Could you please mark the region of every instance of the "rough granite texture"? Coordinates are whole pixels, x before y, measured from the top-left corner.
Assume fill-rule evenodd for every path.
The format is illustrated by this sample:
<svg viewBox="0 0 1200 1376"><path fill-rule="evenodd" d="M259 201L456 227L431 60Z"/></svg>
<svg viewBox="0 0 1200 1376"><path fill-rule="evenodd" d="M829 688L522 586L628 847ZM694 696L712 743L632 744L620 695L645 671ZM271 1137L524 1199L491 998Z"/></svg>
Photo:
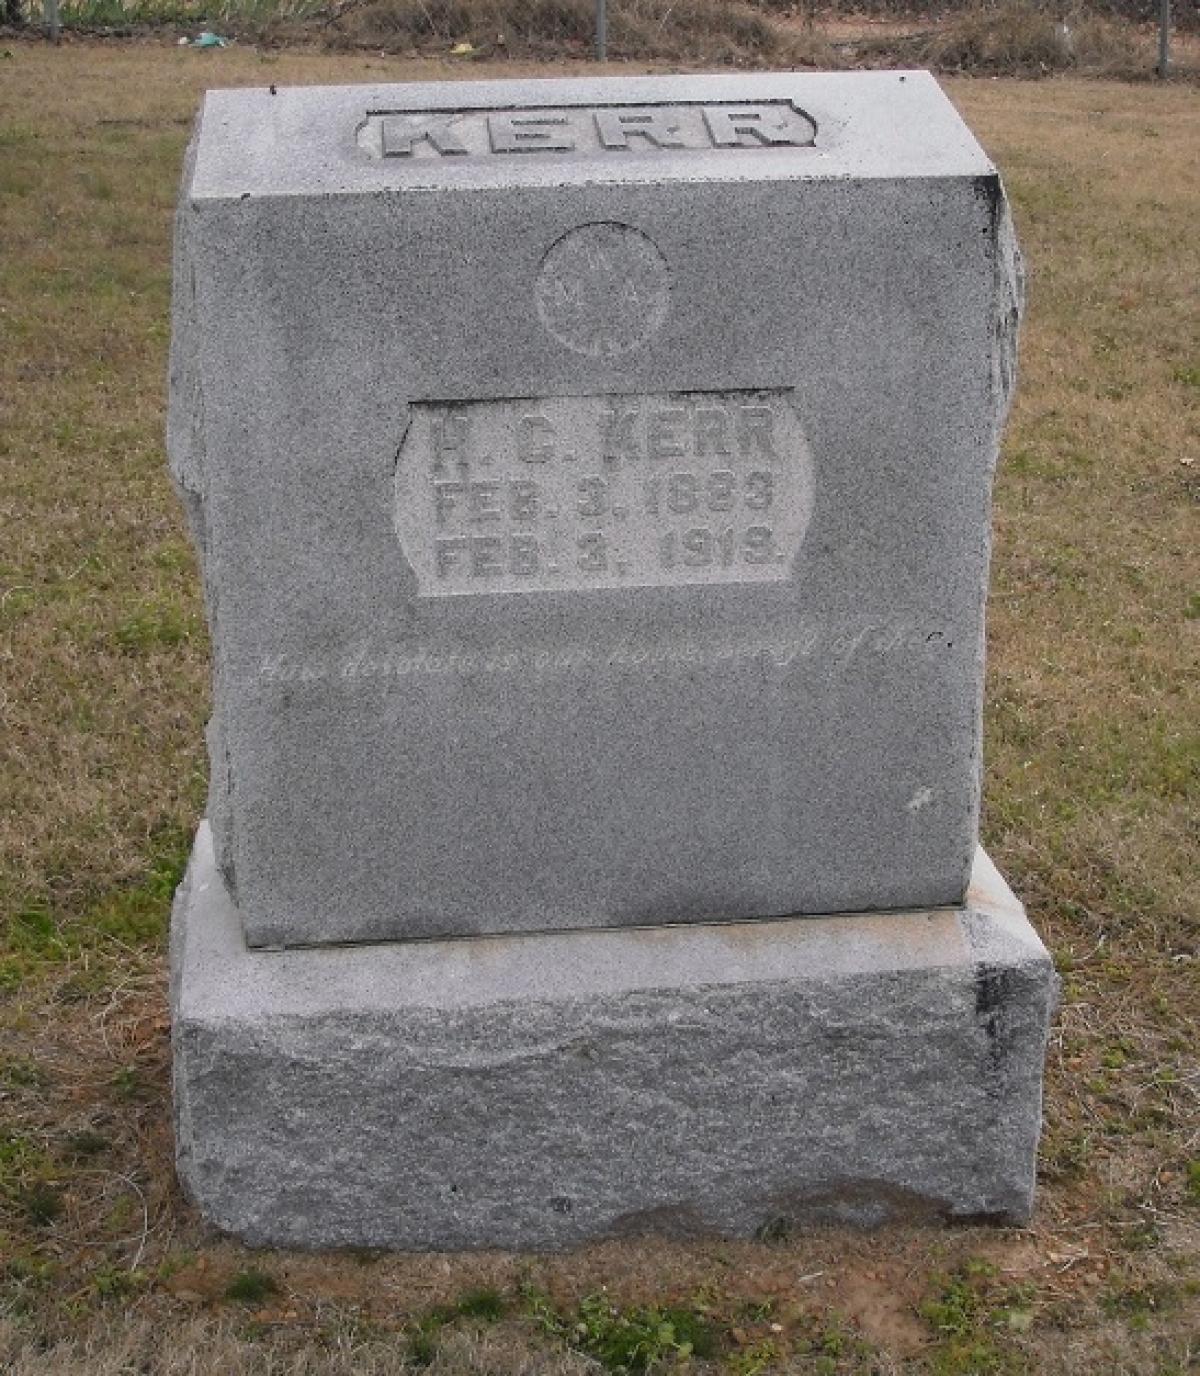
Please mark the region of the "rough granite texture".
<svg viewBox="0 0 1200 1376"><path fill-rule="evenodd" d="M992 471L1011 388L1021 271L999 176L928 73L875 72L223 91L207 96L187 163L178 218L169 450L202 557L214 642L211 817L222 871L236 893L250 944L267 946L944 905L962 901L976 841L984 616ZM643 1017L655 1026L655 994L620 1008L607 1056ZM897 1059L939 1041L933 1022L920 1042L896 1035ZM823 1160L835 1161L845 1133L832 1123ZM943 973L903 997L942 996ZM966 1049L957 1015L947 1008L949 1042ZM724 1055L774 1058L748 1041ZM891 1035L872 1021L853 1045ZM769 1019L794 1016L783 992ZM366 1054L364 1075L394 1073Z"/></svg>
<svg viewBox="0 0 1200 1376"><path fill-rule="evenodd" d="M555 1248L637 1231L748 1236L776 1221L840 1220L872 1225L896 1217L1026 1219L1032 1204L1044 1050L1056 983L1049 958L1002 878L978 851L967 906L955 910L506 936L280 952L249 950L203 826L175 905L171 949L178 1162L187 1189L211 1222L256 1244L382 1246L406 1249Z"/></svg>

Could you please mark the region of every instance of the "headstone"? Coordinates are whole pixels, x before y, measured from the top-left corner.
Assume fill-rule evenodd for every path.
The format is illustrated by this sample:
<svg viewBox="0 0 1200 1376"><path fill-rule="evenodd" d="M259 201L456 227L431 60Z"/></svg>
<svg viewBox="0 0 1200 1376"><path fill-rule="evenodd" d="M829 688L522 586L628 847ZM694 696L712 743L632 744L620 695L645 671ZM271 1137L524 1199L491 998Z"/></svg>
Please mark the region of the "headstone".
<svg viewBox="0 0 1200 1376"><path fill-rule="evenodd" d="M253 1239L409 1246L551 1246L644 1225L750 1232L770 1215L878 1218L903 1210L1023 1217L1029 1209L1052 973L1043 948L977 845L983 645L992 473L1013 381L1020 265L998 174L928 74L887 71L210 92L189 153L178 221L169 451L202 556L213 635L210 814L177 904L173 953L180 1161L188 1185L216 1221Z"/></svg>

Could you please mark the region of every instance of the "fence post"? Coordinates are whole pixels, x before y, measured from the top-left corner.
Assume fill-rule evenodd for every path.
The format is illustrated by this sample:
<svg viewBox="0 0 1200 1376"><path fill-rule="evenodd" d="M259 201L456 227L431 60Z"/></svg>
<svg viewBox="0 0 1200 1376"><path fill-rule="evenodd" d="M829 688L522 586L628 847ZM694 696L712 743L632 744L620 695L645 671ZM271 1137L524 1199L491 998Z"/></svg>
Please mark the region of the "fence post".
<svg viewBox="0 0 1200 1376"><path fill-rule="evenodd" d="M43 17L44 27L49 38L56 44L60 41L60 27L59 0L43 0Z"/></svg>
<svg viewBox="0 0 1200 1376"><path fill-rule="evenodd" d="M607 0L596 0L595 21L595 45L597 62L604 63L607 59Z"/></svg>
<svg viewBox="0 0 1200 1376"><path fill-rule="evenodd" d="M1170 0L1160 0L1159 9L1159 36L1157 74L1161 78L1168 76L1169 64Z"/></svg>

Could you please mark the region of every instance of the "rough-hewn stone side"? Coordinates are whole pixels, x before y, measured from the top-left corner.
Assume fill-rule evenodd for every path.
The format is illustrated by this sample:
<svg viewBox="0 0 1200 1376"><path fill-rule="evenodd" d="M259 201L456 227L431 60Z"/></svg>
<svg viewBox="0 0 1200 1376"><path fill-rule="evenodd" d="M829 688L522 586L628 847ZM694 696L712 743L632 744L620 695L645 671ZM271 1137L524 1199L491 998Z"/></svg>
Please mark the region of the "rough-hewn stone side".
<svg viewBox="0 0 1200 1376"><path fill-rule="evenodd" d="M638 1230L747 1236L778 1220L838 1219L867 1224L907 1217L1026 1219L1031 1208L1044 1048L1056 981L1048 958L1016 902L980 852L970 907L963 911L834 917L684 928L587 932L285 952L248 951L203 830L174 914L172 961L179 1166L188 1190L212 1222L255 1243L443 1248L557 1248Z"/></svg>

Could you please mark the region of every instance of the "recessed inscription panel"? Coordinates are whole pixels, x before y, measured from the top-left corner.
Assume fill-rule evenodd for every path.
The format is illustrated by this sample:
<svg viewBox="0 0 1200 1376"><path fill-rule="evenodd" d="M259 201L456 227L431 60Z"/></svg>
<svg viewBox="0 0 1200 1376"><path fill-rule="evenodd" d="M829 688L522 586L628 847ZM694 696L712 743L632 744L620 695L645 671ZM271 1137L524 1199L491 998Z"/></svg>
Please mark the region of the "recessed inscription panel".
<svg viewBox="0 0 1200 1376"><path fill-rule="evenodd" d="M810 452L786 390L509 399L460 403L416 403L397 459L394 522L423 596L777 581L785 579L811 517L815 489Z"/></svg>
<svg viewBox="0 0 1200 1376"><path fill-rule="evenodd" d="M764 101L544 107L407 111L370 111L358 132L359 146L373 158L406 160L518 155L622 154L688 150L793 148L813 146L818 129L813 118L786 99Z"/></svg>

